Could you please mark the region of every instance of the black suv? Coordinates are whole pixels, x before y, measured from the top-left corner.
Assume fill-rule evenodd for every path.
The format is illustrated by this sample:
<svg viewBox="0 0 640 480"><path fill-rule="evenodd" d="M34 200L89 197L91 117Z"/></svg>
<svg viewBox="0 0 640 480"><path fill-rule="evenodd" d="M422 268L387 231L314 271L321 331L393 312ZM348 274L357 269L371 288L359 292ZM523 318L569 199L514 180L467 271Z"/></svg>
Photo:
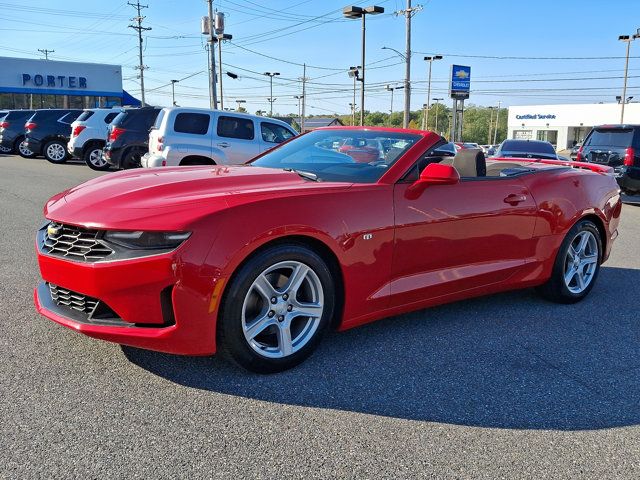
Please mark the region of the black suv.
<svg viewBox="0 0 640 480"><path fill-rule="evenodd" d="M35 155L43 155L49 162L56 163L65 163L69 157L66 146L69 141L71 133L71 123L79 117L83 110L71 109L44 109L42 110L36 110L24 125L25 133L25 146Z"/></svg>
<svg viewBox="0 0 640 480"><path fill-rule="evenodd" d="M19 153L23 156L30 157L34 156L32 152L25 148L24 143L24 126L26 122L33 114L35 110L10 110L0 122L0 144L2 153Z"/></svg>
<svg viewBox="0 0 640 480"><path fill-rule="evenodd" d="M154 124L156 118L161 109L153 107L127 109L119 114L111 123L109 127L107 142L103 150L104 157L109 164L119 169L124 169L140 167L140 158L148 151L149 131Z"/></svg>
<svg viewBox="0 0 640 480"><path fill-rule="evenodd" d="M587 137L578 153L576 160L610 166L614 168L614 174L622 192L633 195L640 193L640 125L606 125L594 127Z"/></svg>

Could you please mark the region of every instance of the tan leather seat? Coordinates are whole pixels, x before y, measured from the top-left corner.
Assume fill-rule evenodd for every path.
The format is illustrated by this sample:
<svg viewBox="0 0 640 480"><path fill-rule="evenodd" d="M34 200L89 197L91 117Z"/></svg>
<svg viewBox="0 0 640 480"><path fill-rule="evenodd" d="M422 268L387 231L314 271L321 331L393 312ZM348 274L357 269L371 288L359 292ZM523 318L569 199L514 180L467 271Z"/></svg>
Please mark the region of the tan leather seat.
<svg viewBox="0 0 640 480"><path fill-rule="evenodd" d="M481 149L461 149L452 157L447 157L439 163L452 165L458 172L461 177L484 177L486 174L486 161L483 153Z"/></svg>
<svg viewBox="0 0 640 480"><path fill-rule="evenodd" d="M504 161L496 160L495 161L491 161L487 164L486 171L486 176L500 176L501 172L505 169L518 167L522 167L522 163L516 163Z"/></svg>

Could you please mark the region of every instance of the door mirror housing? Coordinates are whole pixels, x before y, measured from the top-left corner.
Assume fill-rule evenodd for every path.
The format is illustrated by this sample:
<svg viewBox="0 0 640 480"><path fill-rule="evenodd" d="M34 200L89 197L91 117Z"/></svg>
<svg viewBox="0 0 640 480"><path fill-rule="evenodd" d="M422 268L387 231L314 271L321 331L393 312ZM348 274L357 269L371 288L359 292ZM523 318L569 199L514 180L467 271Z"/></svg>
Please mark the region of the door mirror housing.
<svg viewBox="0 0 640 480"><path fill-rule="evenodd" d="M429 185L449 185L458 183L460 180L459 174L453 166L439 163L431 163L422 171L418 180L416 183L422 184L426 186Z"/></svg>
<svg viewBox="0 0 640 480"><path fill-rule="evenodd" d="M424 190L430 185L450 185L459 183L460 179L459 173L453 166L439 163L430 163L421 173L419 179L412 184L407 190L407 198L414 199L421 195Z"/></svg>

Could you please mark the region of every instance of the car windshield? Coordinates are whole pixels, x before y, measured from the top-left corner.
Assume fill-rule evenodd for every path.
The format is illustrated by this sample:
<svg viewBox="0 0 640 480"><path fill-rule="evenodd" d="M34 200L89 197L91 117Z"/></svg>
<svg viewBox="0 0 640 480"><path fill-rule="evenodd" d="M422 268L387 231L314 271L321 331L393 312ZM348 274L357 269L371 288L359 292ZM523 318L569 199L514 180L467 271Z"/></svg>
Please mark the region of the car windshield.
<svg viewBox="0 0 640 480"><path fill-rule="evenodd" d="M415 134L361 130L342 129L338 130L317 130L294 139L256 159L251 165L260 167L290 169L304 174L309 173L320 181L332 181L356 183L372 183L377 181L393 163L422 137Z"/></svg>

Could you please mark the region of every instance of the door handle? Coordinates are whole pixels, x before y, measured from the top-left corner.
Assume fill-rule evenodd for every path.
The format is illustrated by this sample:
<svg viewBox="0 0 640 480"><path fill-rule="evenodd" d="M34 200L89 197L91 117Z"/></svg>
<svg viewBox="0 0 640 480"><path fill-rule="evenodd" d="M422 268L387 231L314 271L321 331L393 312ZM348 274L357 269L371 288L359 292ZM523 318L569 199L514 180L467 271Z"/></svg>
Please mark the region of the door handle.
<svg viewBox="0 0 640 480"><path fill-rule="evenodd" d="M217 146L224 148L226 148L230 146L229 143L225 142L220 142L222 143L217 143Z"/></svg>
<svg viewBox="0 0 640 480"><path fill-rule="evenodd" d="M504 202L512 205L513 206L517 205L519 203L524 202L527 198L527 196L523 194L511 194L504 198Z"/></svg>

